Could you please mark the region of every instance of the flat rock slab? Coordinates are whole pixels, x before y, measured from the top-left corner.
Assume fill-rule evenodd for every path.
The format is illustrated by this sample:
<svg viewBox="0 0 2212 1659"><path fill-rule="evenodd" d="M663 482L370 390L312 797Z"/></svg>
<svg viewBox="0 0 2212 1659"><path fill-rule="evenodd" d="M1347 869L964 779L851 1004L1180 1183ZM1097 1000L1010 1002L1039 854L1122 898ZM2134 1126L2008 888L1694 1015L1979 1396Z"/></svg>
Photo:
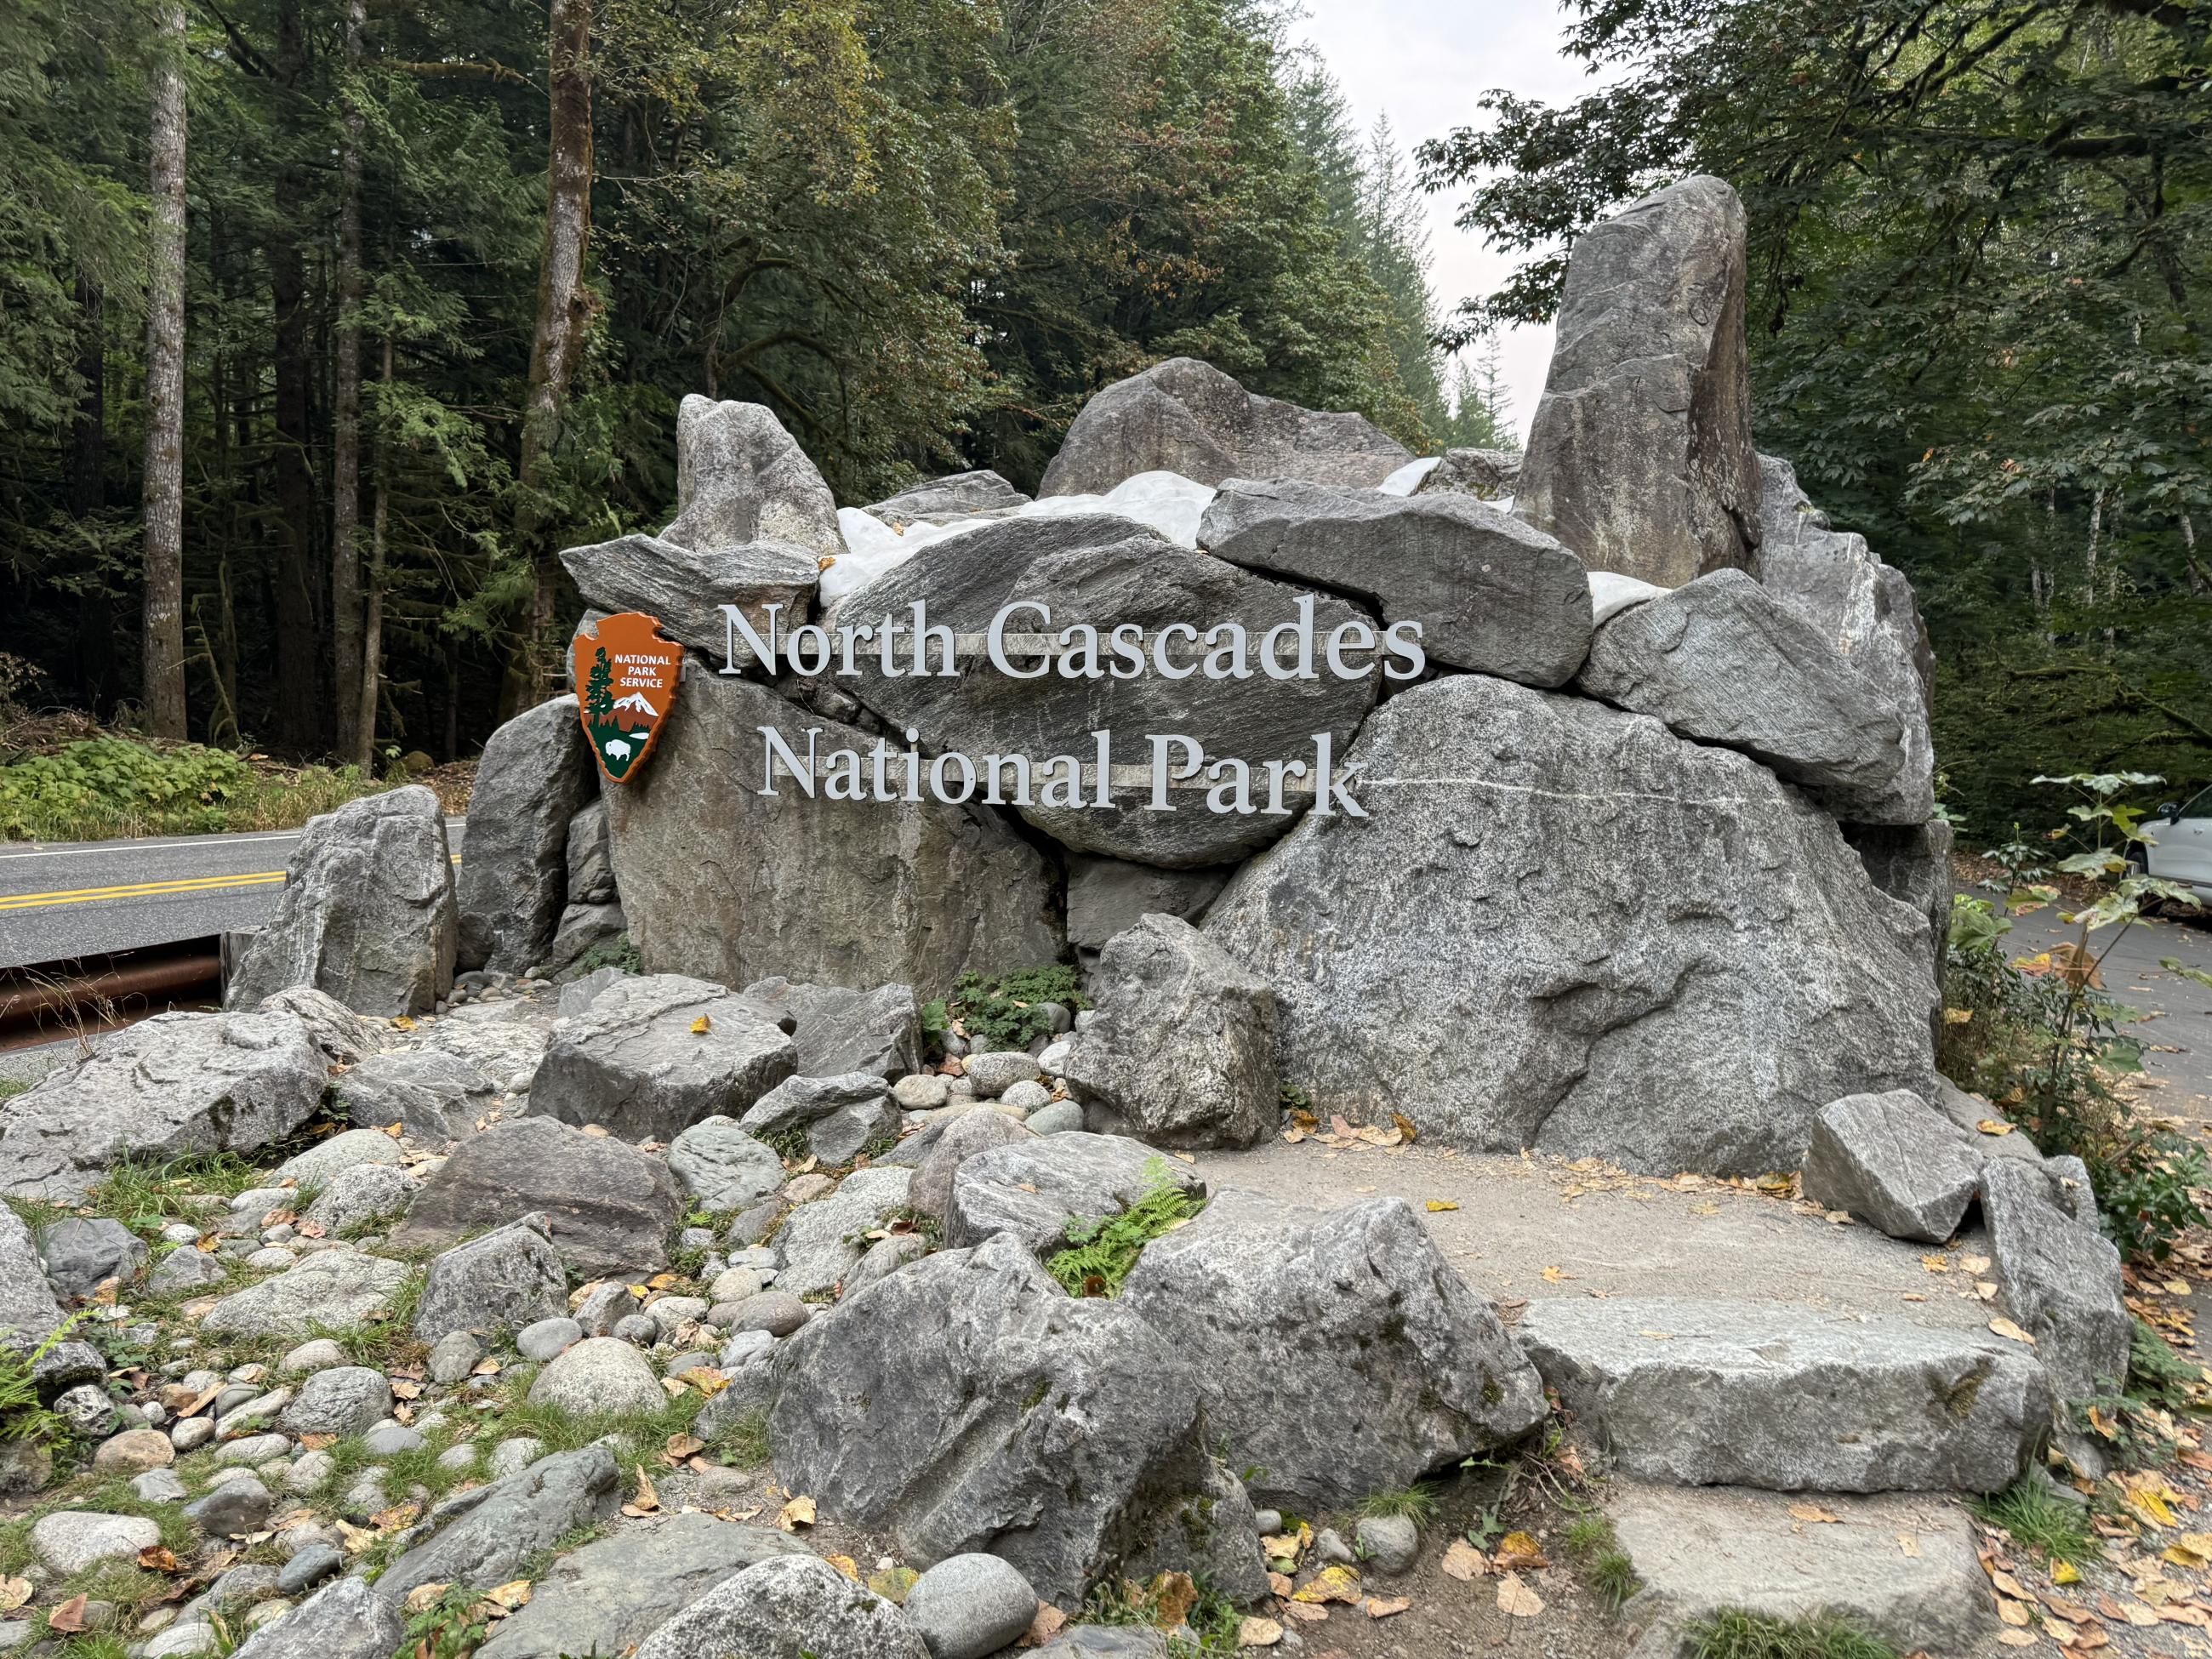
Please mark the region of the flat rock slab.
<svg viewBox="0 0 2212 1659"><path fill-rule="evenodd" d="M1644 1589L1626 1616L1672 1628L1729 1607L1794 1620L1823 1613L1848 1618L1901 1652L1964 1653L1997 1628L1968 1518L1956 1502L1929 1493L1820 1494L1815 1505L1833 1521L1808 1522L1791 1512L1806 1500L1730 1487L1696 1491L1619 1480L1607 1484L1604 1506ZM1638 1652L1669 1651L1656 1643Z"/></svg>
<svg viewBox="0 0 2212 1659"><path fill-rule="evenodd" d="M1771 1491L2002 1490L2031 1465L2048 1431L2054 1401L2049 1381L2030 1351L1987 1337L1945 1337L1905 1323L1800 1314L1765 1304L1668 1297L1532 1299L1514 1334L1587 1432L1630 1474L1682 1485L1739 1485Z"/></svg>
<svg viewBox="0 0 2212 1659"><path fill-rule="evenodd" d="M297 1339L313 1322L337 1331L355 1328L374 1315L386 1310L411 1272L406 1264L349 1249L331 1249L308 1256L290 1269L216 1303L202 1321L202 1329L218 1335Z"/></svg>
<svg viewBox="0 0 2212 1659"><path fill-rule="evenodd" d="M532 1090L532 1111L580 1126L596 1123L623 1140L671 1140L705 1117L741 1115L764 1094L793 1073L799 1061L791 1038L738 995L718 984L677 974L628 977L608 987L554 1036L536 1073Z"/></svg>
<svg viewBox="0 0 2212 1659"><path fill-rule="evenodd" d="M530 1602L501 1624L479 1652L488 1659L559 1659L562 1655L615 1654L631 1649L671 1615L731 1575L774 1556L810 1553L800 1538L768 1528L729 1523L704 1513L674 1515L622 1530L562 1558L536 1583Z"/></svg>

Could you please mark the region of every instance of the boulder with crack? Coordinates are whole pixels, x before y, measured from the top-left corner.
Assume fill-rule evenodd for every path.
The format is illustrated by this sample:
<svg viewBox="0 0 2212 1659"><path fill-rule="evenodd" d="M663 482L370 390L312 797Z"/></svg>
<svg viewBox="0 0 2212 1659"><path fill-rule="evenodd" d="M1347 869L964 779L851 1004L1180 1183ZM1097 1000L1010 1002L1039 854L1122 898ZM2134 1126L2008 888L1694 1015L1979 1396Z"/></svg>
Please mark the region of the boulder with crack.
<svg viewBox="0 0 2212 1659"><path fill-rule="evenodd" d="M1178 356L1107 387L1091 397L1069 428L1039 485L1039 497L1107 491L1136 474L1163 470L1209 485L1231 477L1297 478L1361 487L1373 487L1413 458L1409 451L1357 413L1321 413L1252 392L1207 362Z"/></svg>
<svg viewBox="0 0 2212 1659"><path fill-rule="evenodd" d="M1880 1095L1854 1095L1832 1103L1817 1115L1801 1176L1804 1196L1830 1209L1844 1211L1893 1237L1941 1244L1957 1231L1978 1188L1984 1159L1974 1135L1959 1127L1917 1094L1900 1090Z"/></svg>
<svg viewBox="0 0 2212 1659"><path fill-rule="evenodd" d="M682 399L678 421L678 516L661 532L661 538L684 549L714 553L762 541L794 545L821 560L843 553L834 496L809 458L763 404L714 400L694 393Z"/></svg>
<svg viewBox="0 0 2212 1659"><path fill-rule="evenodd" d="M485 744L471 794L455 884L459 920L458 966L519 975L540 959L550 943L568 897L567 864L570 823L593 791L595 773L575 696L564 695L526 710L497 728Z"/></svg>
<svg viewBox="0 0 2212 1659"><path fill-rule="evenodd" d="M1004 606L1022 605L1006 629L1051 638L1053 666L1008 653L1012 675L984 662L957 676L908 674L911 647L900 647L887 674L879 658L859 657L851 694L895 728L917 730L924 754L967 757L980 799L995 798L1066 848L1174 868L1231 862L1274 841L1312 801L1319 733L1341 755L1376 697L1380 667L1361 678L1341 678L1324 665L1330 641L1340 635L1372 668L1379 632L1372 617L1343 599L1256 574L1108 515L1079 515L1005 520L930 546L849 598L839 611L841 624L906 624L920 603L932 628L950 630L928 650L933 668L959 633L985 634ZM1163 750L1173 773L1171 811L1153 810L1153 749L1123 754L1114 763L1139 769L1109 779L1102 806L1094 767L1102 729L1134 744L1146 733L1182 737ZM1115 676L1116 629L1148 654L1143 672Z"/></svg>
<svg viewBox="0 0 2212 1659"><path fill-rule="evenodd" d="M739 1115L797 1069L797 1050L787 1035L724 986L678 975L657 974L624 978L611 985L554 1036L535 1074L531 1092L532 1111L577 1125L597 1124L626 1140L670 1140L706 1116Z"/></svg>
<svg viewBox="0 0 2212 1659"><path fill-rule="evenodd" d="M1366 764L1365 817L1312 817L1240 874L1208 912L1203 933L1277 989L1279 1071L1310 1091L1319 1110L1371 1121L1401 1111L1437 1138L1465 1146L1601 1156L1644 1172L1759 1173L1800 1164L1817 1110L1845 1094L1934 1088L1926 921L1874 890L1832 821L1747 757L1675 738L1655 720L1478 676L1457 676L1401 692L1371 715L1351 759Z"/></svg>
<svg viewBox="0 0 2212 1659"><path fill-rule="evenodd" d="M872 988L896 981L927 997L947 992L963 971L1056 960L1062 950L1054 872L1038 852L982 808L835 798L816 777L812 799L779 763L773 794L763 794L766 726L801 756L848 748L866 756L876 740L870 733L813 717L765 687L719 674L690 659L653 767L608 796L617 875L631 937L647 968L739 987L775 973L810 983Z"/></svg>
<svg viewBox="0 0 2212 1659"><path fill-rule="evenodd" d="M787 1030L797 1050L799 1075L823 1077L857 1072L897 1079L920 1069L922 1051L920 1006L911 987L889 983L862 991L840 986L798 983L775 976L744 985L740 994L762 1017Z"/></svg>
<svg viewBox="0 0 2212 1659"><path fill-rule="evenodd" d="M1575 553L1540 532L1467 495L1437 494L1402 497L1291 480L1238 481L1227 483L1209 507L1199 533L1201 547L1234 565L1358 598L1389 625L1416 624L1425 656L1437 662L1547 688L1563 685L1581 666L1590 645L1590 602L1585 568Z"/></svg>
<svg viewBox="0 0 2212 1659"><path fill-rule="evenodd" d="M430 1345L455 1330L495 1337L514 1332L540 1320L562 1316L568 1311L567 1283L562 1262L552 1244L547 1218L532 1213L443 1252L429 1262L413 1324L414 1334Z"/></svg>
<svg viewBox="0 0 2212 1659"><path fill-rule="evenodd" d="M738 1120L744 1129L764 1141L773 1141L794 1133L804 1134L809 1150L826 1165L844 1165L871 1144L897 1135L902 1118L882 1076L857 1071L831 1077L792 1076L763 1096Z"/></svg>
<svg viewBox="0 0 2212 1659"><path fill-rule="evenodd" d="M441 1049L419 1048L375 1054L332 1081L332 1099L352 1122L365 1127L384 1127L398 1122L410 1137L434 1144L469 1135L501 1098L497 1084L479 1066Z"/></svg>
<svg viewBox="0 0 2212 1659"><path fill-rule="evenodd" d="M1206 1185L1194 1171L1138 1141L1121 1136L1073 1132L1025 1140L971 1156L957 1166L946 1221L946 1242L955 1247L976 1245L1002 1232L1011 1232L1040 1254L1057 1248L1073 1222L1109 1219L1133 1206L1156 1185L1172 1184L1185 1192L1203 1197Z"/></svg>
<svg viewBox="0 0 2212 1659"><path fill-rule="evenodd" d="M683 1213L683 1200L665 1161L610 1137L592 1136L550 1118L532 1116L497 1124L462 1141L422 1187L404 1222L390 1236L395 1249L444 1249L482 1228L544 1212L554 1245L564 1263L585 1278L659 1269L667 1262L667 1237Z"/></svg>
<svg viewBox="0 0 2212 1659"><path fill-rule="evenodd" d="M1516 513L1574 550L1591 568L1620 572L1672 588L1718 568L1751 567L1760 541L1760 475L1750 438L1746 333L1746 215L1735 191L1721 179L1699 174L1643 198L1576 240L1559 305L1558 341L1516 483Z"/></svg>
<svg viewBox="0 0 2212 1659"><path fill-rule="evenodd" d="M443 808L433 791L415 784L355 800L307 823L288 864L284 887L226 989L227 1007L243 1010L290 986L313 986L358 1013L393 1018L426 1012L451 990L459 926Z"/></svg>
<svg viewBox="0 0 2212 1659"><path fill-rule="evenodd" d="M1184 921L1155 914L1115 937L1106 947L1091 981L1097 1017L1073 1036L1060 1073L1104 1127L1158 1146L1248 1146L1274 1131L1281 1106L1274 1049L1278 1008L1273 987L1235 961Z"/></svg>
<svg viewBox="0 0 2212 1659"><path fill-rule="evenodd" d="M2001 1491L2035 1463L2051 1424L2051 1386L2031 1352L1980 1333L1951 1333L1894 1321L1863 1321L1779 1304L1626 1297L1605 1299L1532 1299L1514 1334L1577 1422L1626 1474L1689 1486L1740 1486L1772 1491Z"/></svg>
<svg viewBox="0 0 2212 1659"><path fill-rule="evenodd" d="M1465 1285L1401 1199L1379 1199L1325 1212L1232 1190L1216 1194L1195 1220L1146 1244L1120 1297L1195 1368L1209 1426L1237 1462L1262 1470L1250 1478L1259 1498L1310 1512L1352 1507L1373 1492L1407 1488L1431 1472L1516 1439L1547 1416L1542 1382L1490 1306Z"/></svg>
<svg viewBox="0 0 2212 1659"><path fill-rule="evenodd" d="M1122 1303L1067 1297L1018 1239L1000 1236L975 1249L939 1252L879 1281L804 1328L778 1351L782 1382L768 1427L779 1480L850 1523L887 1529L906 1559L923 1566L952 1555L984 1551L1010 1560L1045 1599L1072 1605L1092 1582L1130 1561L1179 1553L1181 1570L1204 1571L1233 1600L1264 1594L1267 1583L1249 1523L1183 1532L1186 1505L1222 1489L1206 1446L1197 1382L1188 1360ZM865 1418L870 1431L856 1440L851 1425Z"/></svg>
<svg viewBox="0 0 2212 1659"><path fill-rule="evenodd" d="M294 1014L273 1012L161 1013L104 1036L92 1054L57 1066L29 1090L11 1100L0 1121L0 1193L76 1205L119 1159L165 1162L195 1154L250 1152L289 1135L313 1115L327 1080L328 1063L306 1024Z"/></svg>
<svg viewBox="0 0 2212 1659"><path fill-rule="evenodd" d="M1848 672L1822 637L1746 573L1730 569L1712 574L1624 611L1599 629L1577 684L1586 694L1632 712L1653 715L1684 738L1740 750L1810 792L1836 816L1863 821L1923 821L1932 805L1932 793L1910 799L1899 785L1905 753L1899 720L1862 679Z"/></svg>

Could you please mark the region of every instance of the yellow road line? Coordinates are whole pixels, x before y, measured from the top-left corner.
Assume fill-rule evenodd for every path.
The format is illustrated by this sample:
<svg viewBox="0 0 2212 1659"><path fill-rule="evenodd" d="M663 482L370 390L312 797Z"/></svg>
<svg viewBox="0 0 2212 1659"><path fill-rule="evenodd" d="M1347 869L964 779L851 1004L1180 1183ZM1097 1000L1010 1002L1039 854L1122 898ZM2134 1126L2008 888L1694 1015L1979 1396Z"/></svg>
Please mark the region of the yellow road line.
<svg viewBox="0 0 2212 1659"><path fill-rule="evenodd" d="M61 890L49 892L0 896L0 913L126 899L164 896L278 884L285 879L285 872L282 870L213 877L189 878L82 890ZM454 854L451 860L458 866L460 858Z"/></svg>

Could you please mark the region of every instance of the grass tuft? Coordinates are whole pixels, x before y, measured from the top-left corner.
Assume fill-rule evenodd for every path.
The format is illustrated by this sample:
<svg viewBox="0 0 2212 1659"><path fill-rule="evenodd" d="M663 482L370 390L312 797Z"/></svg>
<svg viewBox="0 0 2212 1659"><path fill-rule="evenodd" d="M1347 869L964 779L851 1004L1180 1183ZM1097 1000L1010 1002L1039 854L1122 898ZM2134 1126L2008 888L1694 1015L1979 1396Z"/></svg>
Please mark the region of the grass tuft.
<svg viewBox="0 0 2212 1659"><path fill-rule="evenodd" d="M1438 1498L1435 1488L1424 1481L1402 1489L1372 1492L1360 1501L1358 1510L1359 1516L1369 1519L1406 1518L1425 1527L1434 1519L1438 1510Z"/></svg>
<svg viewBox="0 0 2212 1659"><path fill-rule="evenodd" d="M1685 1632L1692 1659L1899 1659L1894 1649L1848 1620L1828 1614L1794 1620L1729 1607L1688 1624Z"/></svg>
<svg viewBox="0 0 2212 1659"><path fill-rule="evenodd" d="M2074 1561L2096 1554L2097 1547L2089 1532L2087 1517L2083 1509L2058 1492L2043 1469L2033 1469L2002 1492L1977 1501L1972 1507L1978 1516L1990 1524L2003 1528L2019 1544L2058 1559Z"/></svg>

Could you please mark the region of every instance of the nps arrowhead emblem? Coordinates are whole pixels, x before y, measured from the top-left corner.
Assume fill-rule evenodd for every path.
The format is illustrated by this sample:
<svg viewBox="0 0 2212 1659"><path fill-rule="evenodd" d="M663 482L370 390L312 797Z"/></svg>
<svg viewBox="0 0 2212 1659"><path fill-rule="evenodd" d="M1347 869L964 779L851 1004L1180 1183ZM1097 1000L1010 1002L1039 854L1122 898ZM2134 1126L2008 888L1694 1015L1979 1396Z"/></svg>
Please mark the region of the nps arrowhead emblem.
<svg viewBox="0 0 2212 1659"><path fill-rule="evenodd" d="M580 630L572 644L572 669L578 692L581 722L601 772L612 782L626 781L641 769L652 751L678 693L684 647L659 636L659 619L634 611L611 616Z"/></svg>

